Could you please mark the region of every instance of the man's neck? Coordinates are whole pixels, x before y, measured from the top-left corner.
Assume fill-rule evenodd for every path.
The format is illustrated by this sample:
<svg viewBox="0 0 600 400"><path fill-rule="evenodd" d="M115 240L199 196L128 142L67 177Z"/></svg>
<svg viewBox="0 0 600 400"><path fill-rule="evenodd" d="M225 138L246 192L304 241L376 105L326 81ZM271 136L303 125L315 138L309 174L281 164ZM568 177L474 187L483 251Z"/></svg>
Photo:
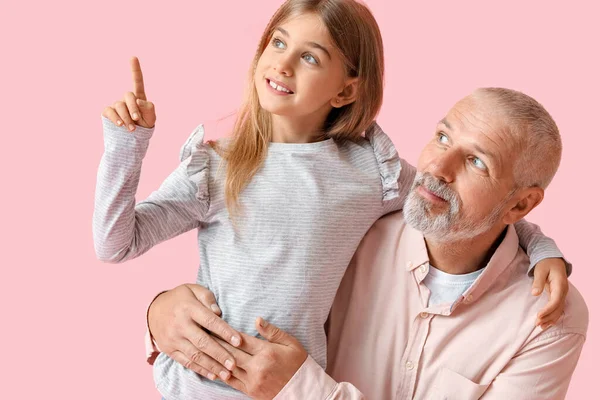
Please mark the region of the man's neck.
<svg viewBox="0 0 600 400"><path fill-rule="evenodd" d="M425 238L426 243L429 256L430 264L441 271L451 274L467 274L479 270L487 265L498 247L503 240L507 230L505 226L498 229L494 229L476 237L468 240L449 242L439 242L431 239Z"/></svg>

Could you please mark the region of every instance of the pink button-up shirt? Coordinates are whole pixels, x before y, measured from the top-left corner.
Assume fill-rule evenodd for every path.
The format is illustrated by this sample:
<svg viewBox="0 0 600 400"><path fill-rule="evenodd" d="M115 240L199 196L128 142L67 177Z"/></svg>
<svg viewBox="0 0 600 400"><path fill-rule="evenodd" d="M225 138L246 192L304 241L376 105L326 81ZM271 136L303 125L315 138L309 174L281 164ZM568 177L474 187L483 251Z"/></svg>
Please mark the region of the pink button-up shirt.
<svg viewBox="0 0 600 400"><path fill-rule="evenodd" d="M429 270L428 255L423 235L405 224L401 212L384 217L376 222L364 238L340 286L328 322L328 368L326 373L310 356L276 399L461 399L560 399L564 397L584 342L588 324L588 310L579 292L571 285L566 301L565 313L556 325L544 331L535 326L536 315L548 301L546 296L535 297L531 295L531 281L527 274L529 260L519 245L515 229L510 225L503 241L481 275L457 302L427 307L430 290L422 283Z"/></svg>

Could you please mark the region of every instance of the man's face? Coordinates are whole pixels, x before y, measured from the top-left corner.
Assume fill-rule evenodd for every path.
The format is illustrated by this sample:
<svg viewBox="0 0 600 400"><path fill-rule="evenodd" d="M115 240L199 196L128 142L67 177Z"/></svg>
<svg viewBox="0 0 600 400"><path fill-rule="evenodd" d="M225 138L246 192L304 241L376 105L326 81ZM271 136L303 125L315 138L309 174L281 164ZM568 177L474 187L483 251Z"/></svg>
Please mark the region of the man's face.
<svg viewBox="0 0 600 400"><path fill-rule="evenodd" d="M499 116L493 113L493 108L483 99L470 96L457 103L437 125L434 137L424 148L419 159L417 176L404 206L404 213L407 223L419 230L428 238L445 242L469 239L503 225L502 218L513 205L512 199L515 189L512 167L516 157L515 139L508 134Z"/></svg>

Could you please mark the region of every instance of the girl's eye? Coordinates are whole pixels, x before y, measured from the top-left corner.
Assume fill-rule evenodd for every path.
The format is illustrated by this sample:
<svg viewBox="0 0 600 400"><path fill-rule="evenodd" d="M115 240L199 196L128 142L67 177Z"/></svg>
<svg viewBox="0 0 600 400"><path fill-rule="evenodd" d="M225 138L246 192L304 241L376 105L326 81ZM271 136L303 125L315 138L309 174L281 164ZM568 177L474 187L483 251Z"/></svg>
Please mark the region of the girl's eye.
<svg viewBox="0 0 600 400"><path fill-rule="evenodd" d="M439 132L438 135L438 142L442 144L447 144L449 143L449 139L448 138L443 132Z"/></svg>
<svg viewBox="0 0 600 400"><path fill-rule="evenodd" d="M302 58L306 61L312 64L318 65L318 61L310 54L308 53L302 56Z"/></svg>
<svg viewBox="0 0 600 400"><path fill-rule="evenodd" d="M285 48L285 46L284 42L277 38L274 38L272 41L273 46L277 48L281 49Z"/></svg>
<svg viewBox="0 0 600 400"><path fill-rule="evenodd" d="M471 159L471 163L477 168L484 171L487 170L487 167L480 158L476 157L474 157Z"/></svg>

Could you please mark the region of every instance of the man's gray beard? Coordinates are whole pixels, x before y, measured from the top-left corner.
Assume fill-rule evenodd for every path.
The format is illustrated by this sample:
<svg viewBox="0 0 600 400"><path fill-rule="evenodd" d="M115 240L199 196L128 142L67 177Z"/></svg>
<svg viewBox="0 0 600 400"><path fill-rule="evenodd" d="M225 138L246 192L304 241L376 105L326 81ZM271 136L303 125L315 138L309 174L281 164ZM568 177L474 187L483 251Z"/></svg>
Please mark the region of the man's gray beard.
<svg viewBox="0 0 600 400"><path fill-rule="evenodd" d="M404 204L403 212L406 223L415 229L420 231L427 238L440 242L451 242L469 240L490 230L501 218L502 210L514 192L512 191L497 205L487 217L479 221L471 221L460 215L463 205L458 195L446 184L435 178L431 174L417 172L416 178ZM431 214L432 204L424 199L415 191L420 185L448 202L448 210L439 214Z"/></svg>

